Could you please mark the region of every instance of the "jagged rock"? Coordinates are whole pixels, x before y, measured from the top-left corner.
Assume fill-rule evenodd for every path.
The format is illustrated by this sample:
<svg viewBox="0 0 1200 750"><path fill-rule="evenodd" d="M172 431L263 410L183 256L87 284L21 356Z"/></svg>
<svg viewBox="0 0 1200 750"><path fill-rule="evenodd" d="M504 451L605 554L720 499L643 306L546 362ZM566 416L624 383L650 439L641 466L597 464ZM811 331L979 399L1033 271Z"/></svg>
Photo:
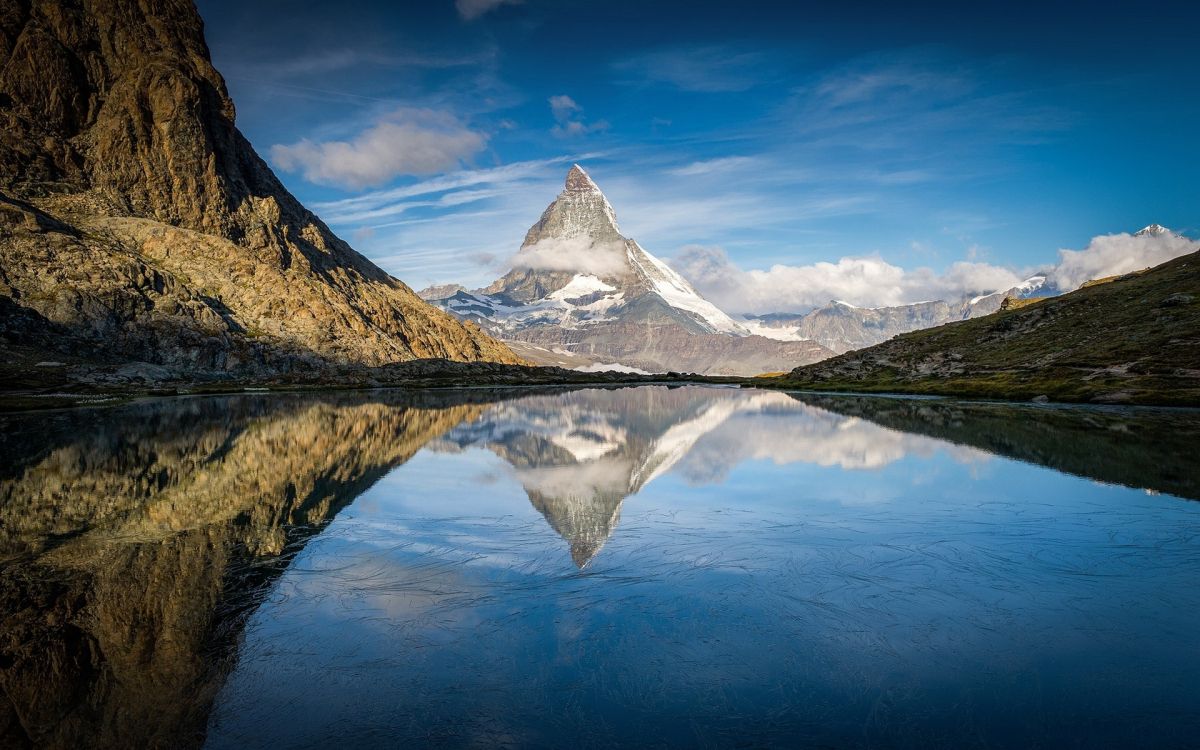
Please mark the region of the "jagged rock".
<svg viewBox="0 0 1200 750"><path fill-rule="evenodd" d="M153 3L130 0L39 0L5 3L0 18L0 293L3 316L26 322L0 325L6 343L86 352L196 370L279 372L297 361L320 360L375 365L427 357L518 362L514 354L479 330L425 304L408 288L349 247L291 196L234 125L234 108L221 77L211 65L200 18L190 2L175 0Z"/></svg>

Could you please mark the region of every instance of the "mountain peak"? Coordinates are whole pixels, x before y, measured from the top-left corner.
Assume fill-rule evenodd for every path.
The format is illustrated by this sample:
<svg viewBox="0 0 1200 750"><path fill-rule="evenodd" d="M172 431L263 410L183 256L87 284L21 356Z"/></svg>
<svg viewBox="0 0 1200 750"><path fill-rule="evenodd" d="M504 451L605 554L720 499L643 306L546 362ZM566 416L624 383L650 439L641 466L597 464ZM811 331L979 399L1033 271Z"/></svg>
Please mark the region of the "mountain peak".
<svg viewBox="0 0 1200 750"><path fill-rule="evenodd" d="M1159 224L1152 224L1145 227L1134 234L1134 236L1159 236L1172 233L1169 229Z"/></svg>
<svg viewBox="0 0 1200 750"><path fill-rule="evenodd" d="M566 177L565 186L566 190L571 191L576 191L599 192L599 188L583 168L577 164L573 164Z"/></svg>

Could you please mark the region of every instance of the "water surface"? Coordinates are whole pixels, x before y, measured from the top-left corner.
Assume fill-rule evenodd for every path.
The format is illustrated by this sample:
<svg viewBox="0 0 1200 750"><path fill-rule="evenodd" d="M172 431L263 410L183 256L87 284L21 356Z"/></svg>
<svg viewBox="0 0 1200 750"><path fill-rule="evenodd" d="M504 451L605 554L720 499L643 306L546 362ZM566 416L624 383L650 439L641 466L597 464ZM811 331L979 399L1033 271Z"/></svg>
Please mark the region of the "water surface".
<svg viewBox="0 0 1200 750"><path fill-rule="evenodd" d="M0 745L256 747L377 746L1186 747L1200 729L1192 695L1200 684L1200 459L1200 415L1193 411L1005 405L932 399L827 396L699 387L560 391L482 391L174 399L108 409L4 417L0 472Z"/></svg>

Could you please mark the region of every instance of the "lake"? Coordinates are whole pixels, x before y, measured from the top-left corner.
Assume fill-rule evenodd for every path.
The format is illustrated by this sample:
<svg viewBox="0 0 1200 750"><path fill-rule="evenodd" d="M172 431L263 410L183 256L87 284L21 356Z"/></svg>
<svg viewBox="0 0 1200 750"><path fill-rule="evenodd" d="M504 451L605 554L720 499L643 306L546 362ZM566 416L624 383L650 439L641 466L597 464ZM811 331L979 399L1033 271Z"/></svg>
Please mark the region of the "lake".
<svg viewBox="0 0 1200 750"><path fill-rule="evenodd" d="M615 389L256 394L150 400L123 406L0 416L0 746L316 747L1195 747L1200 733L1200 502L1200 410L996 404L938 399L822 395L727 388L647 386Z"/></svg>

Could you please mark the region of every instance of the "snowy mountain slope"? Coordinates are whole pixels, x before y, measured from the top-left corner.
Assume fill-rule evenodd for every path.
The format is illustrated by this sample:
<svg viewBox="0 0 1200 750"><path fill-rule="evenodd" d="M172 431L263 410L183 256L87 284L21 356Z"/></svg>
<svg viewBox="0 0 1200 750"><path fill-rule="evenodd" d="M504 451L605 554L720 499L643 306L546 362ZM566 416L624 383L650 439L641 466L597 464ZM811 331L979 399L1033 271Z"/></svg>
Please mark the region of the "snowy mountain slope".
<svg viewBox="0 0 1200 750"><path fill-rule="evenodd" d="M683 277L631 239L622 235L612 206L584 169L574 164L567 176L564 189L527 233L510 271L486 288L470 291L449 284L422 292L431 302L503 339L534 344L544 349L650 371L691 371L712 374L751 374L793 367L832 354L812 341L779 341L756 335L703 297Z"/></svg>

